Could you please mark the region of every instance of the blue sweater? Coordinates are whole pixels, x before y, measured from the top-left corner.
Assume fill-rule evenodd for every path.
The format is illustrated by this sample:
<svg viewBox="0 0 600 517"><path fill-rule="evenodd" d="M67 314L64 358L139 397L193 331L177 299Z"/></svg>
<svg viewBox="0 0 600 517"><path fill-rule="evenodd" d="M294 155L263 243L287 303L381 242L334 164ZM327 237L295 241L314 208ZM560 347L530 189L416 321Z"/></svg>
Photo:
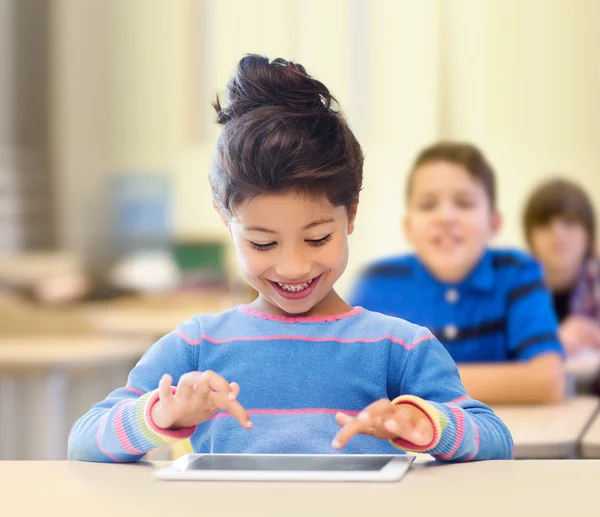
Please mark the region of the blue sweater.
<svg viewBox="0 0 600 517"><path fill-rule="evenodd" d="M199 315L184 323L153 345L130 373L127 384L97 404L74 424L69 439L69 459L104 462L129 462L138 460L152 449L175 440L190 437L194 452L237 453L338 453L330 444L339 428L333 417L338 410L353 415L378 399L387 398L398 404L411 404L425 411L434 426L434 439L426 447L418 447L401 439L392 442L363 435L355 436L340 453L400 454L406 450L430 453L442 461L460 461L513 458L513 443L509 431L489 407L468 397L461 383L456 366L443 346L426 329L399 319L357 308L345 314L319 318L283 318L259 313L245 305L224 313ZM248 411L253 423L252 430L246 430L228 413L220 412L201 425L173 431L158 428L150 418L152 406L158 399L156 390L163 373L171 374L175 386L185 372L210 370L240 385L239 401Z"/></svg>

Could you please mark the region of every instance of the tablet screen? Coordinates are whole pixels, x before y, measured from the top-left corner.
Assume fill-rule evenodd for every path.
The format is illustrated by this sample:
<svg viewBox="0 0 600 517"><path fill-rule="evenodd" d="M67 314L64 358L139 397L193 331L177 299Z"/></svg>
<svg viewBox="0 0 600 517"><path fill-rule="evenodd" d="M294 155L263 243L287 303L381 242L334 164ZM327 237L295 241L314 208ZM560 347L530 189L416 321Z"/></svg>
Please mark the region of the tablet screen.
<svg viewBox="0 0 600 517"><path fill-rule="evenodd" d="M331 456L312 456L308 457L296 456L268 456L204 455L191 462L184 470L191 471L199 470L240 471L379 471L391 461L392 457L365 456L345 457Z"/></svg>

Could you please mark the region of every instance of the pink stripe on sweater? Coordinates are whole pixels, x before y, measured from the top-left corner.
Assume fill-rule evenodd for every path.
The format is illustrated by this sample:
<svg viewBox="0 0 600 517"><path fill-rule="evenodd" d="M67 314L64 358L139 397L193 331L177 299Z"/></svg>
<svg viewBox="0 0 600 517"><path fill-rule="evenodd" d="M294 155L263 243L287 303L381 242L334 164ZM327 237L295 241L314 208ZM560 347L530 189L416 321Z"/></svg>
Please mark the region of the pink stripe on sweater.
<svg viewBox="0 0 600 517"><path fill-rule="evenodd" d="M126 401L120 405L117 411L115 418L115 427L117 436L119 440L125 451L131 454L140 455L145 454L145 451L138 450L134 448L129 439L123 424L122 416L124 407L128 404L134 403L135 405L136 401Z"/></svg>
<svg viewBox="0 0 600 517"><path fill-rule="evenodd" d="M251 409L246 411L250 415L296 415L319 414L335 414L339 412L353 416L357 415L360 411L355 411L326 408L312 408L290 409ZM228 412L219 412L211 417L211 420L222 418L228 418L233 416Z"/></svg>
<svg viewBox="0 0 600 517"><path fill-rule="evenodd" d="M145 394L144 392L130 386L125 386L124 389L134 393L140 395L140 396Z"/></svg>
<svg viewBox="0 0 600 517"><path fill-rule="evenodd" d="M174 330L173 332L180 337L189 344L192 345L197 345L201 344L202 340L203 339L197 340L193 340L179 330Z"/></svg>
<svg viewBox="0 0 600 517"><path fill-rule="evenodd" d="M410 345L410 349L414 348L415 347L422 342L432 340L430 339L435 339L435 336L432 334L428 334L423 336L422 336L416 340Z"/></svg>
<svg viewBox="0 0 600 517"><path fill-rule="evenodd" d="M108 457L108 458L117 463L122 463L122 461L118 459L106 451L102 446L100 442L100 433L102 426L104 423L108 415L108 413L107 413L104 418L101 418L99 423L97 432L96 437L96 442L98 447L100 451Z"/></svg>
<svg viewBox="0 0 600 517"><path fill-rule="evenodd" d="M456 403L454 404L461 402L470 398L468 395L464 395L450 401L450 403Z"/></svg>
<svg viewBox="0 0 600 517"><path fill-rule="evenodd" d="M356 307L351 310L344 313L334 315L324 316L290 317L279 316L266 313L257 310L244 304L238 306L239 310L252 316L263 319L288 323L304 323L327 322L331 322L351 317L363 312L363 307Z"/></svg>
<svg viewBox="0 0 600 517"><path fill-rule="evenodd" d="M335 337L315 337L307 336L285 335L254 336L246 337L238 337L223 339L217 339L203 334L200 340L193 340L178 330L173 331L191 345L198 345L205 341L215 344L224 344L239 341L273 341L275 340L288 341L325 342L335 342L344 344L365 343L375 343L387 340L400 345L407 350L411 350L421 342L434 338L432 335L423 336L410 345L401 339L387 334L376 338L366 338L346 339Z"/></svg>
<svg viewBox="0 0 600 517"><path fill-rule="evenodd" d="M463 410L449 406L450 411L454 414L456 421L456 439L454 444L450 451L446 454L436 454L435 456L440 459L445 460L449 460L451 459L462 442L464 435L464 414Z"/></svg>

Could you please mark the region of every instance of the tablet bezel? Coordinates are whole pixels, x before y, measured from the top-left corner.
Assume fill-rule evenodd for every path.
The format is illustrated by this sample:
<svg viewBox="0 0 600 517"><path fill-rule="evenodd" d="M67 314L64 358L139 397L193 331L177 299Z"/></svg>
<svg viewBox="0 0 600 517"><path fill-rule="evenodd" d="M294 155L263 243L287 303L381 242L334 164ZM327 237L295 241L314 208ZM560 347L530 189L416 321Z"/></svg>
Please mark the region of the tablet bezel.
<svg viewBox="0 0 600 517"><path fill-rule="evenodd" d="M374 471L280 471L208 470L200 470L188 471L184 468L192 462L201 457L210 454L193 453L182 456L165 467L155 471L154 476L161 480L188 480L221 481L399 481L410 468L416 456L406 455L396 455L374 454L360 455L366 457L383 457L391 459L382 469ZM274 454L219 454L229 456L268 457L322 457L326 455ZM356 458L356 455L335 454L331 456Z"/></svg>

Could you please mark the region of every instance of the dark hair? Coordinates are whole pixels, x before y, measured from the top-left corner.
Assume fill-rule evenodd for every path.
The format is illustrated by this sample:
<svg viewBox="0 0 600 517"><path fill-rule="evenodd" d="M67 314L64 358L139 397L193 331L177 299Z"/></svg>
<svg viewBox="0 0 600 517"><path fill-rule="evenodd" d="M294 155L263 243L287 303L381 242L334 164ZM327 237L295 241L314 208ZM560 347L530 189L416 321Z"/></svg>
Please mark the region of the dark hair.
<svg viewBox="0 0 600 517"><path fill-rule="evenodd" d="M308 75L303 66L281 59L270 61L264 56L248 55L240 60L236 73L227 85L226 92L229 103L226 108L221 107L218 97L214 105L218 122L224 126L216 147L210 172L210 179L214 200L229 217L233 208L241 202L261 193L293 190L312 195L325 195L332 205L350 207L357 202L362 185L363 154L360 146L340 112L332 106L337 103L325 85Z"/></svg>
<svg viewBox="0 0 600 517"><path fill-rule="evenodd" d="M447 141L441 141L423 149L417 156L413 164L407 180L406 195L407 199L410 198L415 170L422 165L438 161L449 162L464 167L469 173L473 179L477 180L482 184L489 199L492 210L496 208L496 194L495 175L493 169L481 151L474 145L467 143Z"/></svg>
<svg viewBox="0 0 600 517"><path fill-rule="evenodd" d="M523 225L527 241L531 246L531 236L534 228L548 224L554 217L561 217L569 221L577 222L583 225L588 236L589 246L587 252L588 256L592 254L595 248L596 234L596 220L593 206L590 200L582 188L576 184L564 179L556 178L542 184L531 193L526 203L523 214Z"/></svg>

